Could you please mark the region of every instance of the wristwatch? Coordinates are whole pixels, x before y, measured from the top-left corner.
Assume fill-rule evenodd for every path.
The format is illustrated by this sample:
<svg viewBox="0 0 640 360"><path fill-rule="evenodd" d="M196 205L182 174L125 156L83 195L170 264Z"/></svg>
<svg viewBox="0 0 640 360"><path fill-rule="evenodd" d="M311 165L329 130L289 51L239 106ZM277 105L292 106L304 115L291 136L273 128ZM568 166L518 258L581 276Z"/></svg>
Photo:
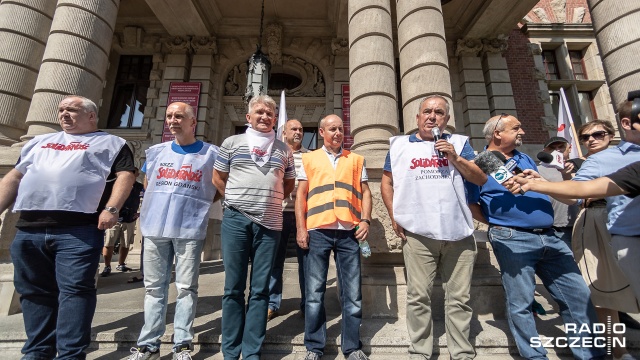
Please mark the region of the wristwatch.
<svg viewBox="0 0 640 360"><path fill-rule="evenodd" d="M361 219L360 222L364 222L368 224L369 225L371 225L371 221L368 219Z"/></svg>
<svg viewBox="0 0 640 360"><path fill-rule="evenodd" d="M118 211L117 207L107 206L105 206L104 210L112 214L117 214L118 212Z"/></svg>

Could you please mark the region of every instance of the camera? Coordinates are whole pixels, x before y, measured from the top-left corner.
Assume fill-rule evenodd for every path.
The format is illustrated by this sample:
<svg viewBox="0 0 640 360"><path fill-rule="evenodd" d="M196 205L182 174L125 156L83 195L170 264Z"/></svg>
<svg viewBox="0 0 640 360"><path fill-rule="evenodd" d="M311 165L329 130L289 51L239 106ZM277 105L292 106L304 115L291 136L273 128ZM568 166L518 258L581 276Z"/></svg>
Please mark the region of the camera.
<svg viewBox="0 0 640 360"><path fill-rule="evenodd" d="M640 123L640 117L639 119L640 111L640 90L636 90L634 91L630 91L628 94L628 101L632 101L633 102L631 114L631 123Z"/></svg>

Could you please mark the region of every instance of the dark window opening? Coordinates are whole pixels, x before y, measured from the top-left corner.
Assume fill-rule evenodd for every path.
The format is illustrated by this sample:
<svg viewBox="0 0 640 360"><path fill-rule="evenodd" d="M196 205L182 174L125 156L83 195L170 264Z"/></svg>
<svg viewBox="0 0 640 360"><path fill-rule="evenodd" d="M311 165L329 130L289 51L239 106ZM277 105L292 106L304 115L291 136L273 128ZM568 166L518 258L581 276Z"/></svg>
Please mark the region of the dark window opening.
<svg viewBox="0 0 640 360"><path fill-rule="evenodd" d="M574 77L577 80L586 80L588 79L585 68L583 59L583 55L582 51L569 51L569 55L573 71Z"/></svg>
<svg viewBox="0 0 640 360"><path fill-rule="evenodd" d="M545 66L547 80L557 80L559 79L557 62L554 50L546 50L542 52L543 62Z"/></svg>
<svg viewBox="0 0 640 360"><path fill-rule="evenodd" d="M152 66L152 56L121 56L115 82L113 98L108 119L107 128L138 128L142 127L144 115L144 111L147 101L147 91L150 85L149 77Z"/></svg>
<svg viewBox="0 0 640 360"><path fill-rule="evenodd" d="M298 87L302 84L302 80L299 78L293 75L282 73L276 73L270 75L269 82L269 90L283 90L287 89L289 90L294 89Z"/></svg>

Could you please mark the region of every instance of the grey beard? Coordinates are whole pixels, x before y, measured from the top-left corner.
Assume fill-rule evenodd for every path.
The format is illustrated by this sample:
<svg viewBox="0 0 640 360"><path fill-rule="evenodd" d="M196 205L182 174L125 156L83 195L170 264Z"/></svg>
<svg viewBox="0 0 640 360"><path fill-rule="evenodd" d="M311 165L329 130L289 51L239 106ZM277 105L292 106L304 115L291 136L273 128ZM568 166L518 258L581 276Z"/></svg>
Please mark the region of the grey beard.
<svg viewBox="0 0 640 360"><path fill-rule="evenodd" d="M518 147L522 145L523 143L522 139L516 139L515 143L516 147Z"/></svg>

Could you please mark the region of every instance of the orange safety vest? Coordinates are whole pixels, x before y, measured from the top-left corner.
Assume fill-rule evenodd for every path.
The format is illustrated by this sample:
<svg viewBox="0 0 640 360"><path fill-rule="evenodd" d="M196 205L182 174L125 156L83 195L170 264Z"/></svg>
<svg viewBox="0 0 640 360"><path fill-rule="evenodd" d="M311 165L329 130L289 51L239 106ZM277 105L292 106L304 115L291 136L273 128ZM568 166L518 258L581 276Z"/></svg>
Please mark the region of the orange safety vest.
<svg viewBox="0 0 640 360"><path fill-rule="evenodd" d="M361 218L362 204L362 191L361 180L364 158L344 149L335 169L335 171L324 149L320 149L302 155L302 163L308 179L308 187L306 217L307 229L318 228L335 223L339 220L346 223L358 224Z"/></svg>

